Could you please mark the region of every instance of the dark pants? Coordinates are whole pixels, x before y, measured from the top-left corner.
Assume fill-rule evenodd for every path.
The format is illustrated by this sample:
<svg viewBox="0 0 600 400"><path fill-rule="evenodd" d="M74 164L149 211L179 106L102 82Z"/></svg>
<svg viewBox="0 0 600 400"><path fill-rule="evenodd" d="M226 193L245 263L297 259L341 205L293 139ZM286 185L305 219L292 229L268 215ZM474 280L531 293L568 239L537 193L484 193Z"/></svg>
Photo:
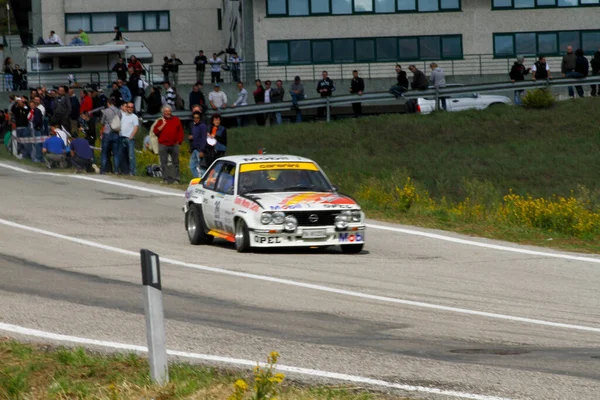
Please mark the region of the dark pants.
<svg viewBox="0 0 600 400"><path fill-rule="evenodd" d="M403 96L403 93L407 91L407 88L401 86L395 85L390 88L389 92L394 95L398 98Z"/></svg>
<svg viewBox="0 0 600 400"><path fill-rule="evenodd" d="M565 74L567 78L582 78L584 77L581 73L573 71L570 71ZM584 97L584 91L582 85L577 85L579 86L575 86L575 88L579 97ZM573 88L574 87L570 86L568 88L569 95L570 97L574 97L574 93Z"/></svg>
<svg viewBox="0 0 600 400"><path fill-rule="evenodd" d="M234 82L239 82L240 78L240 70L231 70L233 83Z"/></svg>
<svg viewBox="0 0 600 400"><path fill-rule="evenodd" d="M60 154L46 153L45 156L46 161L49 168L54 168L57 164L59 168L63 169L67 167L66 157L64 154L58 155Z"/></svg>
<svg viewBox="0 0 600 400"><path fill-rule="evenodd" d="M321 118L325 117L326 113L326 111L327 107L319 107L317 111L317 115L320 119ZM321 98L325 98L329 96L321 96Z"/></svg>
<svg viewBox="0 0 600 400"><path fill-rule="evenodd" d="M352 107L353 111L355 117L362 115L362 103L352 103Z"/></svg>
<svg viewBox="0 0 600 400"><path fill-rule="evenodd" d="M179 145L167 146L159 144L159 157L161 165L161 169L163 174L163 179L170 182L172 178L175 182L179 183L180 179L179 156ZM172 175L169 170L168 165L168 160L169 154L171 157L172 165L174 169L174 174Z"/></svg>
<svg viewBox="0 0 600 400"><path fill-rule="evenodd" d="M91 147L95 145L96 137L96 128L97 118L93 116L92 115L89 119L88 123L88 129L86 133L86 139L89 143Z"/></svg>
<svg viewBox="0 0 600 400"><path fill-rule="evenodd" d="M112 164L114 173L118 173L119 169L121 152L119 133L111 132L103 135L101 147L101 173L105 173L110 172L108 166L110 162L111 153L114 160Z"/></svg>
<svg viewBox="0 0 600 400"><path fill-rule="evenodd" d="M25 158L31 158L32 149L31 136L32 136L28 127L17 127L16 130L18 141L18 153L22 155L24 159Z"/></svg>
<svg viewBox="0 0 600 400"><path fill-rule="evenodd" d="M212 72L211 70L211 83L217 83L221 81L220 76L220 72Z"/></svg>
<svg viewBox="0 0 600 400"><path fill-rule="evenodd" d="M80 156L74 155L76 156L72 157L71 161L74 167L79 171L81 170L90 171L93 163L93 159L85 159L78 157Z"/></svg>
<svg viewBox="0 0 600 400"><path fill-rule="evenodd" d="M591 96L596 96L597 94L600 95L600 85L591 85ZM597 76L600 75L600 73L593 73L593 76Z"/></svg>

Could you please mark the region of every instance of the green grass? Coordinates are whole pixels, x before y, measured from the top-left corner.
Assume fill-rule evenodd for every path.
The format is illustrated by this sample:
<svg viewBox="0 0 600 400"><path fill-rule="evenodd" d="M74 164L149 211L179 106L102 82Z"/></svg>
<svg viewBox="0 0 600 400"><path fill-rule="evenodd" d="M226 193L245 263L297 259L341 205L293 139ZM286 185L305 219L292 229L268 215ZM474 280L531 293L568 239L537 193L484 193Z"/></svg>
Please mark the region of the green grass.
<svg viewBox="0 0 600 400"><path fill-rule="evenodd" d="M234 382L238 379L248 379L251 373L193 365L184 363L174 363L169 366L169 384L164 387L155 386L150 382L147 360L135 354L103 354L95 353L79 348L71 349L60 347L56 348L19 343L11 340L0 340L0 400L33 399L101 399L112 400L151 399L227 399L234 391ZM286 380L281 387L281 395L277 398L291 400L379 400L400 398L381 394L345 385L332 387L303 385Z"/></svg>
<svg viewBox="0 0 600 400"><path fill-rule="evenodd" d="M472 219L456 218L449 209L468 198L488 210L496 209L510 189L517 194L545 198L555 195L566 197L572 195L585 202L590 211L600 213L600 191L597 186L600 167L600 131L596 117L600 102L598 97L557 103L552 109L536 110L513 107L492 108L488 110L426 115L390 115L338 121L330 123L310 123L275 126L270 128L256 127L229 130L229 154L254 154L264 147L270 155L278 153L300 155L316 160L341 191L357 198L369 217L419 226L455 231L472 235L576 251L600 252L598 235L581 235L577 237L554 231L518 225L501 224L488 218ZM406 177L411 177L417 189L438 203L448 205L429 212L415 206L407 211L395 209L376 197L367 199L361 195L366 187L378 188L384 193L404 185ZM159 163L155 155L138 156L138 175L144 174L146 164ZM187 165L189 154L182 148L182 189L191 177ZM133 179L150 182L159 180L138 176Z"/></svg>

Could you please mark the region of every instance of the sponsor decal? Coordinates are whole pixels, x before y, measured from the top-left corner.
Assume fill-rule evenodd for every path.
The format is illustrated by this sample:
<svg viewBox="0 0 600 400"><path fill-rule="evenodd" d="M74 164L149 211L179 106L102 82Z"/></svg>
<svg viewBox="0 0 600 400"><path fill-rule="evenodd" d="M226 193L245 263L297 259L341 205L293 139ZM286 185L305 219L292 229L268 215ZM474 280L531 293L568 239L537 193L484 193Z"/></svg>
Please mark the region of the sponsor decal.
<svg viewBox="0 0 600 400"><path fill-rule="evenodd" d="M291 169L309 171L317 171L319 170L316 165L310 162L271 162L267 163L263 163L243 164L240 168L240 172L265 171L277 170L284 169Z"/></svg>
<svg viewBox="0 0 600 400"><path fill-rule="evenodd" d="M186 191L185 195L185 199L189 199L191 197L191 193L190 191Z"/></svg>
<svg viewBox="0 0 600 400"><path fill-rule="evenodd" d="M345 205L349 208L356 205L354 201L346 197L333 194L321 193L304 193L298 194L291 195L283 199L278 205L283 209L290 209L291 206L302 205L307 205L310 203L315 203L323 205L325 207L329 206L339 208L346 208Z"/></svg>
<svg viewBox="0 0 600 400"><path fill-rule="evenodd" d="M244 158L243 160L247 162L256 161L272 161L285 160L289 160L289 158L287 157L253 157L249 158Z"/></svg>
<svg viewBox="0 0 600 400"><path fill-rule="evenodd" d="M242 208L248 209L252 211L257 212L259 211L259 205L245 198L237 196L234 201L235 204Z"/></svg>
<svg viewBox="0 0 600 400"><path fill-rule="evenodd" d="M339 236L339 242L342 243L348 243L363 242L364 238L363 238L362 234L358 233L352 234L354 233L340 233Z"/></svg>
<svg viewBox="0 0 600 400"><path fill-rule="evenodd" d="M281 237L270 237L256 236L255 235L254 240L256 243L265 244L265 243L272 244L278 244L282 243Z"/></svg>
<svg viewBox="0 0 600 400"><path fill-rule="evenodd" d="M271 211L286 210L291 210L300 209L304 207L306 207L310 208L310 205L297 204L294 204L290 205L282 205L284 206L278 205L270 206Z"/></svg>
<svg viewBox="0 0 600 400"><path fill-rule="evenodd" d="M214 202L214 217L216 220L220 219L220 215L221 201L219 200Z"/></svg>

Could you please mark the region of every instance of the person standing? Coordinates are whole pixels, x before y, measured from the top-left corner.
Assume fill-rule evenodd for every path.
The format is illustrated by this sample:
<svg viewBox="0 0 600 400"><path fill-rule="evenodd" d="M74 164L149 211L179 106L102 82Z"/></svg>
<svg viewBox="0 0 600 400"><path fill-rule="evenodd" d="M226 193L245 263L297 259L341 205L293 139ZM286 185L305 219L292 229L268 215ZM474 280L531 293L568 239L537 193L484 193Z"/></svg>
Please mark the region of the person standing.
<svg viewBox="0 0 600 400"><path fill-rule="evenodd" d="M32 140L31 151L31 160L34 162L41 162L43 157L42 151L43 145L43 140L44 140L42 136L43 124L44 121L42 112L36 105L34 100L30 100L29 105L29 113L28 118L29 124L29 128L31 135Z"/></svg>
<svg viewBox="0 0 600 400"><path fill-rule="evenodd" d="M169 105L172 110L175 106L176 95L172 87L171 86L169 81L167 81L163 83L165 91L166 101L167 105Z"/></svg>
<svg viewBox="0 0 600 400"><path fill-rule="evenodd" d="M212 109L216 111L227 108L227 102L228 100L226 94L220 90L220 84L215 82L213 91L209 95L209 102Z"/></svg>
<svg viewBox="0 0 600 400"><path fill-rule="evenodd" d="M169 76L171 68L170 61L169 63L169 59L166 55L163 59L163 63L161 67L161 71L163 74L163 82L168 82L169 80Z"/></svg>
<svg viewBox="0 0 600 400"><path fill-rule="evenodd" d="M525 60L524 56L517 56L517 60L512 67L509 75L512 82L514 83L518 81L524 81L525 77L531 70L531 68L527 68L523 65ZM521 97L524 90L514 90L514 105L522 105L522 99Z"/></svg>
<svg viewBox="0 0 600 400"><path fill-rule="evenodd" d="M163 115L161 119L157 121L153 131L158 138L159 146L159 155L161 167L163 174L163 183L171 183L171 177L175 183L180 183L179 154L179 146L182 144L184 136L183 128L179 118L172 115L172 108L169 106L165 106L162 111ZM170 155L175 173L171 174L168 169L168 159Z"/></svg>
<svg viewBox="0 0 600 400"><path fill-rule="evenodd" d="M203 83L204 81L205 70L207 62L207 58L204 54L203 50L199 50L199 55L195 57L194 62L196 66L196 83Z"/></svg>
<svg viewBox="0 0 600 400"><path fill-rule="evenodd" d="M572 73L572 77L577 78L586 78L589 74L589 63L587 59L584 55L584 51L580 48L575 51L576 59L575 71ZM579 97L584 97L584 93L583 86L577 85L575 88Z"/></svg>
<svg viewBox="0 0 600 400"><path fill-rule="evenodd" d="M266 79L265 83L264 100L264 104L270 104L271 102L271 92L272 90L271 85L271 81ZM272 113L265 113L265 126L269 126L271 125Z"/></svg>
<svg viewBox="0 0 600 400"><path fill-rule="evenodd" d="M121 101L123 102L127 102L132 101L132 93L130 87L127 86L123 80L119 80L118 79L117 84L119 88Z"/></svg>
<svg viewBox="0 0 600 400"><path fill-rule="evenodd" d="M592 71L592 75L596 76L600 74L600 45L597 52L596 51L590 63ZM598 85L592 84L591 87L591 96L595 96L600 93L600 84Z"/></svg>
<svg viewBox="0 0 600 400"><path fill-rule="evenodd" d="M240 81L237 85L239 91L238 93L238 97L234 103L232 104L232 108L235 108L239 106L248 106L248 92L244 87L244 83ZM242 127L246 124L247 120L247 115L237 116L237 126Z"/></svg>
<svg viewBox="0 0 600 400"><path fill-rule="evenodd" d="M123 41L123 37L122 32L119 27L120 26L115 26L114 29L115 36L113 39L113 41Z"/></svg>
<svg viewBox="0 0 600 400"><path fill-rule="evenodd" d="M127 152L128 158L128 169L129 175L134 176L136 175L136 166L135 143L135 137L139 129L139 119L134 113L134 105L132 102L128 102L123 105L121 119L121 127L120 134L122 153ZM123 168L121 169L124 171L127 169Z"/></svg>
<svg viewBox="0 0 600 400"><path fill-rule="evenodd" d="M208 135L213 138L217 141L215 148L216 154L216 158L219 158L225 156L227 149L227 131L225 127L221 123L221 116L218 114L213 114L211 117L211 125L208 132Z"/></svg>
<svg viewBox="0 0 600 400"><path fill-rule="evenodd" d="M193 87L193 88L189 95L189 109L192 110L192 107L196 105L200 105L202 108L205 107L205 99L203 94L200 89L201 85L200 86L197 82Z"/></svg>
<svg viewBox="0 0 600 400"><path fill-rule="evenodd" d="M316 90L320 94L321 98L325 98L330 97L335 89L334 83L328 76L328 72L323 70L322 74L322 78L317 84ZM325 115L326 107L318 107L318 117L322 118Z"/></svg>
<svg viewBox="0 0 600 400"><path fill-rule="evenodd" d="M213 57L207 62L212 65L211 66L211 83L217 83L221 82L221 78L220 78L222 59L218 57L216 53L213 53Z"/></svg>
<svg viewBox="0 0 600 400"><path fill-rule="evenodd" d="M566 54L563 56L561 64L561 73L563 77L569 77L573 78L574 77L576 62L576 56L573 52L573 47L569 45L567 48ZM574 91L573 86L569 86L568 91L569 97L574 98Z"/></svg>
<svg viewBox="0 0 600 400"><path fill-rule="evenodd" d="M532 73L532 80L535 81L539 79L543 80L552 79L550 68L544 56L540 56L538 60L534 64L531 69Z"/></svg>
<svg viewBox="0 0 600 400"><path fill-rule="evenodd" d="M71 127L70 118L72 110L70 98L66 95L65 86L59 86L58 91L58 95L54 102L53 119L53 124L59 124L66 130L70 131Z"/></svg>
<svg viewBox="0 0 600 400"><path fill-rule="evenodd" d="M353 78L351 82L350 89L350 94L356 94L360 96L363 94L365 87L363 79L359 77L357 70L353 70ZM356 102L357 103L352 103L352 107L355 119L356 118L363 114L362 113L362 103Z"/></svg>
<svg viewBox="0 0 600 400"><path fill-rule="evenodd" d="M256 89L253 93L255 104L265 104L265 90L260 79L255 80ZM261 126L265 126L265 114L261 113L256 114L256 119L257 125Z"/></svg>
<svg viewBox="0 0 600 400"><path fill-rule="evenodd" d="M74 88L69 88L68 94L71 104L71 112L69 117L71 126L71 132L76 132L78 129L78 122L80 114L80 102L75 92Z"/></svg>
<svg viewBox="0 0 600 400"><path fill-rule="evenodd" d="M278 103L283 101L285 93L285 89L283 88L283 84L281 80L277 80L276 83L276 87L272 89L271 90L271 103ZM282 116L281 112L275 112L275 118L276 122L278 125L282 124Z"/></svg>
<svg viewBox="0 0 600 400"><path fill-rule="evenodd" d="M13 116L14 124L16 130L18 145L18 152L22 158L31 158L31 146L30 141L31 135L29 129L29 122L28 118L29 114L29 110L23 98L19 97L15 97L15 105L10 109Z"/></svg>
<svg viewBox="0 0 600 400"><path fill-rule="evenodd" d="M137 72L139 75L144 69L144 68L140 61L134 56L132 55L129 60L127 67L130 75L133 73L128 69L133 68L133 72Z"/></svg>
<svg viewBox="0 0 600 400"><path fill-rule="evenodd" d="M441 67L439 67L434 61L429 65L432 71L430 81L431 79L431 85L437 90L446 86L445 76L444 72ZM445 95L440 97L441 109L446 111L446 99Z"/></svg>
<svg viewBox="0 0 600 400"><path fill-rule="evenodd" d="M177 58L175 53L173 53L172 52L170 60L169 58L170 71L172 78L171 80L173 84L176 89L178 86L179 66L183 64L183 62L178 58Z"/></svg>
<svg viewBox="0 0 600 400"><path fill-rule="evenodd" d="M12 91L14 90L13 85L13 72L12 59L9 57L7 57L4 62L4 67L5 85L6 91Z"/></svg>
<svg viewBox="0 0 600 400"><path fill-rule="evenodd" d="M101 126L102 124L101 146L100 174L109 173L108 164L112 153L113 160L113 172L118 175L119 171L121 151L120 144L121 112L115 103L115 99L112 97L107 98L107 107L102 111Z"/></svg>
<svg viewBox="0 0 600 400"><path fill-rule="evenodd" d="M190 129L190 135L188 136L190 143L191 156L190 157L190 163L189 168L194 179L204 175L205 169L201 167L204 155L203 151L206 146L206 141L208 129L207 125L202 120L202 114L199 112L194 112L192 116L193 120Z"/></svg>
<svg viewBox="0 0 600 400"><path fill-rule="evenodd" d="M232 76L232 81L236 83L240 80L240 65L241 59L235 51L231 57L230 57L229 61L231 65L230 67Z"/></svg>
<svg viewBox="0 0 600 400"><path fill-rule="evenodd" d="M298 105L298 101L305 99L305 90L303 85L299 76L295 76L294 82L290 87L290 94L292 101L293 106L292 107L296 112L296 122L298 123L302 121L302 117L300 109Z"/></svg>

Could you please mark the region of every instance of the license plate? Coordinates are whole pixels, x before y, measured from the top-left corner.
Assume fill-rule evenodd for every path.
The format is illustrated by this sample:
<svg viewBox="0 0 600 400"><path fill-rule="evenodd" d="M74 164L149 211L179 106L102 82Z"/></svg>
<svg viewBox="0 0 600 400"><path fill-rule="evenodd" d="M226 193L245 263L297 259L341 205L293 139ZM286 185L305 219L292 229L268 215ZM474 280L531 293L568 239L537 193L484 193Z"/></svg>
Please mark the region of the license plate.
<svg viewBox="0 0 600 400"><path fill-rule="evenodd" d="M326 230L304 230L302 236L302 238L313 239L319 238L323 238L327 237L327 235Z"/></svg>

